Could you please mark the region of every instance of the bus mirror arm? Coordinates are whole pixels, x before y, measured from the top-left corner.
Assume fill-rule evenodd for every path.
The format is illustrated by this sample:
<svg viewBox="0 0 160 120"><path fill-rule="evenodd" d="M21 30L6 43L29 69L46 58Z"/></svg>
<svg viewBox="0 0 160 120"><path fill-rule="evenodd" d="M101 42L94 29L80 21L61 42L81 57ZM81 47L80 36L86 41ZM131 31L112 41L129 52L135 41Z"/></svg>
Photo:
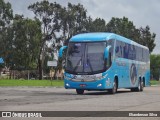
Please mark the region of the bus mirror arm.
<svg viewBox="0 0 160 120"><path fill-rule="evenodd" d="M62 58L63 54L63 51L68 47L66 46L62 46L59 51L59 58Z"/></svg>
<svg viewBox="0 0 160 120"><path fill-rule="evenodd" d="M112 46L107 46L104 51L104 57L106 60L109 56L109 51L111 47Z"/></svg>

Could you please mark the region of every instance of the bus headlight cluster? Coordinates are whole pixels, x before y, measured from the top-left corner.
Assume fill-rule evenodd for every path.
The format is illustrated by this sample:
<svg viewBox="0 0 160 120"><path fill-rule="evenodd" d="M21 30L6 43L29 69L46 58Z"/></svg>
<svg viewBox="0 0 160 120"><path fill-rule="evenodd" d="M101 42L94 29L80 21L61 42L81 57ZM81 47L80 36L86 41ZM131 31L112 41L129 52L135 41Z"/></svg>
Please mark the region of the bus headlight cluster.
<svg viewBox="0 0 160 120"><path fill-rule="evenodd" d="M97 87L101 87L102 85L103 84L98 84Z"/></svg>
<svg viewBox="0 0 160 120"><path fill-rule="evenodd" d="M67 82L66 85L67 87L71 87L70 86Z"/></svg>
<svg viewBox="0 0 160 120"><path fill-rule="evenodd" d="M109 75L107 74L103 76L96 77L96 80L100 80L105 78Z"/></svg>
<svg viewBox="0 0 160 120"><path fill-rule="evenodd" d="M96 78L94 79L96 80L100 80L104 77L98 77Z"/></svg>
<svg viewBox="0 0 160 120"><path fill-rule="evenodd" d="M68 80L72 80L72 78L65 75L64 78L64 79Z"/></svg>

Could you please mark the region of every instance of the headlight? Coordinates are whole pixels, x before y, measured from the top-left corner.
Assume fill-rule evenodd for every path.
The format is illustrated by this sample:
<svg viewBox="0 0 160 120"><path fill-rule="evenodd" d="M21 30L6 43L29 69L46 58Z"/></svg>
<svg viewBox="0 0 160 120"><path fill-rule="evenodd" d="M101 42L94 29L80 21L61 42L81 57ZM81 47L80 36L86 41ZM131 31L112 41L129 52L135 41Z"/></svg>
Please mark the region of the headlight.
<svg viewBox="0 0 160 120"><path fill-rule="evenodd" d="M67 82L66 85L67 87L71 87L70 86Z"/></svg>
<svg viewBox="0 0 160 120"><path fill-rule="evenodd" d="M107 74L103 76L96 77L96 80L100 80L105 78L109 75Z"/></svg>
<svg viewBox="0 0 160 120"><path fill-rule="evenodd" d="M64 79L68 80L72 80L72 78L65 75L64 78Z"/></svg>

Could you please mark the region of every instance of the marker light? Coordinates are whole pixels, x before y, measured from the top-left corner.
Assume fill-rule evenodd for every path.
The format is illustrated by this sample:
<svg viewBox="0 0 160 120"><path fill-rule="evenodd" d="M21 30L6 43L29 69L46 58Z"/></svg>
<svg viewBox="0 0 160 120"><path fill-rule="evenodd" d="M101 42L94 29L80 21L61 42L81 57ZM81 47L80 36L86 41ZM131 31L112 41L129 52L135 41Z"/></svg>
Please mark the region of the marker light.
<svg viewBox="0 0 160 120"><path fill-rule="evenodd" d="M103 84L98 84L97 87L101 87L102 85Z"/></svg>
<svg viewBox="0 0 160 120"><path fill-rule="evenodd" d="M67 82L66 85L67 87L71 87L70 86Z"/></svg>

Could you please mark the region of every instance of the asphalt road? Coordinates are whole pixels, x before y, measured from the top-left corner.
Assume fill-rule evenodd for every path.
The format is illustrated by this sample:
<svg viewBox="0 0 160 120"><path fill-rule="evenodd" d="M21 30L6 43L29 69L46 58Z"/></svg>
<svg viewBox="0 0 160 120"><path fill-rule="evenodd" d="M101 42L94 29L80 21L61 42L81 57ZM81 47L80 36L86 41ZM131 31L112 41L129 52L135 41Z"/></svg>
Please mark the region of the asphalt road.
<svg viewBox="0 0 160 120"><path fill-rule="evenodd" d="M91 91L85 91L85 95L77 95L75 91L76 90L67 90L63 88L39 87L0 87L0 111L160 111L160 86L153 86L151 87L145 87L143 92L130 92L130 90L124 89L120 89L117 94L113 95L111 95L107 92L102 92L104 91L99 92ZM70 118L59 118L57 119L75 120L80 119L84 119L82 118L77 118L74 117ZM122 120L134 119L136 118L127 117L129 118L124 118L120 117L115 119ZM155 117L145 118L146 119L150 120L154 119L159 120L160 118ZM136 117L137 120L141 120L143 118ZM87 118L93 120L98 118L93 117L95 118ZM106 120L107 119L102 117L98 119L102 119ZM114 119L116 118L111 117L110 120ZM46 118L49 119L54 119L52 118ZM0 120L2 119L1 117Z"/></svg>

